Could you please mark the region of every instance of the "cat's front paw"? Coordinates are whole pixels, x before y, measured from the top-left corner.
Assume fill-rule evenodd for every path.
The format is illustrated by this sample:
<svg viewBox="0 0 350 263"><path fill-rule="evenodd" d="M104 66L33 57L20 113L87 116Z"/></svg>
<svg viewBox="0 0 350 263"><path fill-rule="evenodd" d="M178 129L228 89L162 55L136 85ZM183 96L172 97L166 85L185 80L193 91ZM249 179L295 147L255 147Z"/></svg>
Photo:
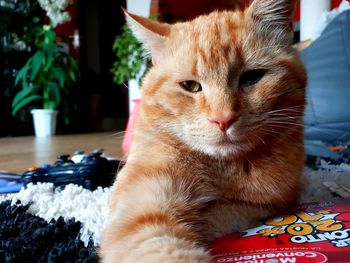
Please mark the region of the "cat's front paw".
<svg viewBox="0 0 350 263"><path fill-rule="evenodd" d="M212 261L211 257L204 247L200 247L189 241L174 237L165 236L161 237L154 237L144 241L137 246L132 248L130 251L122 251L122 257L115 257L116 253L109 253L103 257L103 262L108 263L133 263L137 262L172 263L208 263Z"/></svg>

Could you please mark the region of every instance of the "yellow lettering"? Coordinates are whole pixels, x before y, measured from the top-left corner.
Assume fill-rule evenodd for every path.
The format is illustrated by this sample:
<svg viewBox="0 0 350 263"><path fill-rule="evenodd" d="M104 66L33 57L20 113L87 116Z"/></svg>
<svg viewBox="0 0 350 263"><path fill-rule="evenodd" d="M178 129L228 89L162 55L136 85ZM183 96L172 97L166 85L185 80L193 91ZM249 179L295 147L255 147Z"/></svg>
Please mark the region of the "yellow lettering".
<svg viewBox="0 0 350 263"><path fill-rule="evenodd" d="M267 225L278 226L283 226L292 224L297 221L297 217L294 215L282 215L282 216L268 220L266 222Z"/></svg>
<svg viewBox="0 0 350 263"><path fill-rule="evenodd" d="M274 227L270 229L263 229L258 232L260 235L265 236L271 236L283 234L285 233L285 231L279 228L275 227Z"/></svg>
<svg viewBox="0 0 350 263"><path fill-rule="evenodd" d="M319 221L310 223L313 225L314 225L317 230L322 231L333 231L342 229L342 224L338 223L335 224L336 221L332 219L326 219L324 220Z"/></svg>
<svg viewBox="0 0 350 263"><path fill-rule="evenodd" d="M316 213L318 214L325 215L328 214L329 214L333 211L329 210L321 210Z"/></svg>
<svg viewBox="0 0 350 263"><path fill-rule="evenodd" d="M301 212L297 213L297 216L305 222L316 221L317 221L323 216L319 215L311 215L304 212Z"/></svg>

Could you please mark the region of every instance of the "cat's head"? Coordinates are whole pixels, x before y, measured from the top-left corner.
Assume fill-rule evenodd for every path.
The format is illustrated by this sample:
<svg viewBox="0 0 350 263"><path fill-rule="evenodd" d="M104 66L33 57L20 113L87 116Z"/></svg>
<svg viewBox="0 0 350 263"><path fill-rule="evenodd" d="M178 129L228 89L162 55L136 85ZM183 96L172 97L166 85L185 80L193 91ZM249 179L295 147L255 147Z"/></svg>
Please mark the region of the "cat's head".
<svg viewBox="0 0 350 263"><path fill-rule="evenodd" d="M291 16L294 10L295 0L255 0L250 6L242 10L218 12L199 17L192 21L170 25L153 21L127 13L127 20L136 37L142 42L145 49L152 56L153 66L144 81L142 88L142 107L143 115L154 129L171 134L195 150L213 156L231 156L254 149L257 145L265 144L293 130L301 128L305 97L306 73L296 53L291 46L293 33Z"/></svg>

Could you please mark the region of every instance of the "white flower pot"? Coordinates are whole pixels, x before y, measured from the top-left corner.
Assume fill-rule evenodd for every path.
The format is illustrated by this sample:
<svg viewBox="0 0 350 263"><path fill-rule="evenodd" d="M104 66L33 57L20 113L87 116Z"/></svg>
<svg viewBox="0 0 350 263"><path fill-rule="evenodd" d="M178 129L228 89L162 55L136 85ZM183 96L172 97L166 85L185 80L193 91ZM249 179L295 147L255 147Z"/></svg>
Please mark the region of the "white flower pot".
<svg viewBox="0 0 350 263"><path fill-rule="evenodd" d="M54 135L56 131L56 127L57 117L58 111L54 110L42 109L36 109L31 111L33 118L34 123L35 135L38 137L46 137Z"/></svg>
<svg viewBox="0 0 350 263"><path fill-rule="evenodd" d="M131 113L135 105L134 100L140 99L141 97L141 91L139 81L135 80L136 79L132 79L128 81L129 99L129 114Z"/></svg>

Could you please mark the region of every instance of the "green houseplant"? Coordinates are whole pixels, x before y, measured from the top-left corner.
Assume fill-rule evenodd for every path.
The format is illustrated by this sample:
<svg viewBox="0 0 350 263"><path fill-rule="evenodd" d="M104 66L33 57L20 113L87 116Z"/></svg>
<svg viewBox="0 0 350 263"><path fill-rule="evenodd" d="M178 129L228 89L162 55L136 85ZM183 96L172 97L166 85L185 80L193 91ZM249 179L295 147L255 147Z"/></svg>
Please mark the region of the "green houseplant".
<svg viewBox="0 0 350 263"><path fill-rule="evenodd" d="M57 110L59 110L63 116L65 123L68 123L68 114L69 104L67 99L70 94L79 74L77 64L75 60L64 47L68 47L65 43L57 41L57 37L54 30L54 26L64 23L70 19L68 12L61 12L73 1L69 0L61 2L59 8L56 6L56 2L49 2L45 0L38 0L39 4L47 13L50 19L50 24L44 25L39 25L32 30L34 37L33 54L19 71L16 76L14 85L20 88L12 103L12 115L17 114L20 110L33 104L40 105L38 110L32 110L34 121L35 131L37 136L46 136L54 134L55 131ZM42 124L41 120L52 122L47 124Z"/></svg>
<svg viewBox="0 0 350 263"><path fill-rule="evenodd" d="M113 64L111 71L113 75L113 79L116 84L123 84L129 80L134 79L140 81L144 74L146 69L145 65L148 61L145 57L141 44L133 35L127 24L124 24L121 29L121 34L116 36L113 45L113 51L115 54L117 59Z"/></svg>
<svg viewBox="0 0 350 263"><path fill-rule="evenodd" d="M113 52L115 53L116 59L111 69L111 74L112 72L114 82L119 85L123 85L128 88L129 98L129 112L132 112L135 103L139 102L141 95L140 88L140 84L146 72L150 65L150 60L145 54L142 46L140 42L135 38L127 24L124 24L121 29L121 34L116 36L113 46ZM153 19L157 19L157 16L154 16Z"/></svg>
<svg viewBox="0 0 350 263"><path fill-rule="evenodd" d="M20 85L22 88L15 97L12 104L13 108L13 114L15 114L21 109L35 100L40 100L43 109L58 109L60 106L67 107L66 102L63 98L64 96L69 94L69 87L77 80L78 68L74 58L62 49L55 40L56 35L51 26L45 25L43 28L41 36L42 41L38 41L38 50L31 56L23 67L16 76L15 81L15 85Z"/></svg>

